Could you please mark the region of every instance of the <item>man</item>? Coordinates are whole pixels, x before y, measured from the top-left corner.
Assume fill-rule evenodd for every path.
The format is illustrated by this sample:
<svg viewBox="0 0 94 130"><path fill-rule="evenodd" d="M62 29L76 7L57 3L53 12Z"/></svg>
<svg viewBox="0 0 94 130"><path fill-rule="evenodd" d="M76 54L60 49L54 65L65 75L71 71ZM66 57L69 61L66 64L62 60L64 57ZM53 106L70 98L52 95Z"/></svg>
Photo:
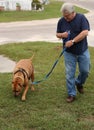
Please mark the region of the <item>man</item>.
<svg viewBox="0 0 94 130"><path fill-rule="evenodd" d="M63 41L63 47L65 47L67 48L65 52L64 51L64 56L66 72L66 84L68 92L68 96L66 101L69 103L73 102L75 99L76 95L76 91L75 84L77 88L78 92L82 94L84 93L83 86L84 82L85 84L86 79L88 76L89 71L90 67L90 55L89 55L87 39L88 31L90 30L89 23L85 16L82 14L76 13L73 5L69 3L64 3L61 9L63 16L58 22L57 29L57 33L56 35L57 37L62 39ZM75 76L76 67L77 63L78 63L79 73L78 77L76 79Z"/></svg>

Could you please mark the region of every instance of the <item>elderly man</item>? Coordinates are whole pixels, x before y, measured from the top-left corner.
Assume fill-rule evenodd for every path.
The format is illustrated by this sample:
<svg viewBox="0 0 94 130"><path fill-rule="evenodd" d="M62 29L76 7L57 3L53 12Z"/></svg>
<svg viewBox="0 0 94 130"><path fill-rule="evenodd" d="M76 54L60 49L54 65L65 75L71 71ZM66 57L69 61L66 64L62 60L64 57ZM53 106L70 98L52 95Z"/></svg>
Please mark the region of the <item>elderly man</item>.
<svg viewBox="0 0 94 130"><path fill-rule="evenodd" d="M65 52L64 51L64 56L66 72L66 84L68 92L67 102L70 103L74 101L76 96L76 91L75 84L77 88L78 92L82 94L84 93L83 86L84 82L85 84L86 79L88 76L89 71L90 67L90 55L88 49L88 44L87 39L88 31L90 30L89 23L85 16L83 14L77 13L76 14L75 9L73 5L69 3L64 3L61 9L63 16L58 22L57 29L57 33L56 35L57 37L62 39L63 41L63 47L65 47L67 48ZM79 74L77 78L75 78L76 66L78 62L78 64Z"/></svg>

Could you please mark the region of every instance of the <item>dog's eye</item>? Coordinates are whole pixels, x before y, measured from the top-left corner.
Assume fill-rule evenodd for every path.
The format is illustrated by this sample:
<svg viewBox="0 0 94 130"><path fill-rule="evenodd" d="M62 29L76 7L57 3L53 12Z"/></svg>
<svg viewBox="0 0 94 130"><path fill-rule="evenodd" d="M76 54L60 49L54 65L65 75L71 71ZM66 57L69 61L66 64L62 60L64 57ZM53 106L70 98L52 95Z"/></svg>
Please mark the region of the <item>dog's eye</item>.
<svg viewBox="0 0 94 130"><path fill-rule="evenodd" d="M13 92L20 92L17 90L13 90Z"/></svg>
<svg viewBox="0 0 94 130"><path fill-rule="evenodd" d="M19 83L17 84L21 87L23 86Z"/></svg>

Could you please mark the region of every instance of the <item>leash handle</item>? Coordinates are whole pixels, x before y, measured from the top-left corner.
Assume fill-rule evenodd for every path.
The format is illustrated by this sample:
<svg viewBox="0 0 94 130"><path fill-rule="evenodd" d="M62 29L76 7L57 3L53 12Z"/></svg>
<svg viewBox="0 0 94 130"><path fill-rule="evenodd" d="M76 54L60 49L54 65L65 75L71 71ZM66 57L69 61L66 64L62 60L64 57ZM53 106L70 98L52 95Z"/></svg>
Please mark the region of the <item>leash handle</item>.
<svg viewBox="0 0 94 130"><path fill-rule="evenodd" d="M67 34L68 32L68 37L63 39L64 46L66 43L66 42L70 40L70 33L71 35L70 30L66 30Z"/></svg>

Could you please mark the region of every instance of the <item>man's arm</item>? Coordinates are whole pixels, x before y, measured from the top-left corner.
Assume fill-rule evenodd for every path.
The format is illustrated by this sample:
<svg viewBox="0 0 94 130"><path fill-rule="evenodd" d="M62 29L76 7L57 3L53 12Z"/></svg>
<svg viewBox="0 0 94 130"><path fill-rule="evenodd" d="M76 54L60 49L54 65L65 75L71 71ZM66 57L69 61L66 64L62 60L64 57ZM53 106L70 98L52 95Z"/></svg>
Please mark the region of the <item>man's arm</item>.
<svg viewBox="0 0 94 130"><path fill-rule="evenodd" d="M85 30L83 31L78 35L74 38L74 42L77 43L84 39L88 34L88 30Z"/></svg>
<svg viewBox="0 0 94 130"><path fill-rule="evenodd" d="M70 47L74 44L76 44L85 38L88 34L88 30L83 30L82 32L73 39L68 41L69 42L66 42L65 46L68 47Z"/></svg>

